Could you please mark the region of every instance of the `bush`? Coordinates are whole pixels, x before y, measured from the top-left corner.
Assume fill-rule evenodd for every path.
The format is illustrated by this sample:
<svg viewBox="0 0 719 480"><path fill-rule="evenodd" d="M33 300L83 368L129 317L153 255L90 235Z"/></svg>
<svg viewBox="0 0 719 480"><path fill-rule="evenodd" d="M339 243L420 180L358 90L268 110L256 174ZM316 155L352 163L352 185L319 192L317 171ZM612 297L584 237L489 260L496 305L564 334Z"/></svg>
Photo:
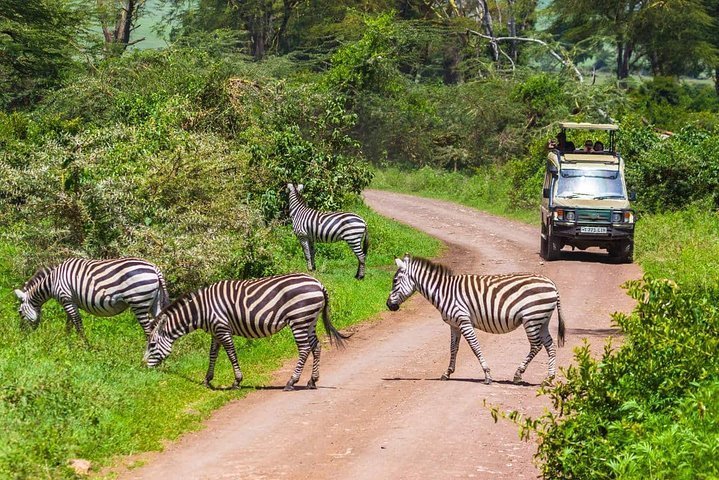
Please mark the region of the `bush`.
<svg viewBox="0 0 719 480"><path fill-rule="evenodd" d="M716 446L716 422L711 421L692 430L691 423L700 423L704 408L717 406L716 384L719 379L719 364L714 359L719 343L719 289L716 284L706 288L682 288L670 281L646 277L642 280L627 283L629 294L639 303L631 315L615 314L614 319L625 334L624 344L616 351L607 345L601 359L592 359L587 345L577 350L575 356L576 364L566 369L566 380L547 391L559 413L546 415L536 423L530 421L525 425L537 429L540 437L538 456L543 461L542 470L544 478L563 479L614 478L631 470L630 478L713 478L717 467L702 462ZM679 415L692 407L701 413L678 424ZM702 439L705 443L695 443L692 439ZM655 459L663 459L657 469Z"/></svg>

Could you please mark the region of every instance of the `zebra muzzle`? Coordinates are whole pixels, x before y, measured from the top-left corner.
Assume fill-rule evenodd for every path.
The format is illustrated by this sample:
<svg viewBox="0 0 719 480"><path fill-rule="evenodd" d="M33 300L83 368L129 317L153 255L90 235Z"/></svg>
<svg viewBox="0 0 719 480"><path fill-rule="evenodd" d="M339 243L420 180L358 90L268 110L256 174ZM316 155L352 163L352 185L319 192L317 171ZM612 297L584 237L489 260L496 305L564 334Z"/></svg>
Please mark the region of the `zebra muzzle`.
<svg viewBox="0 0 719 480"><path fill-rule="evenodd" d="M388 309L391 311L395 311L399 310L399 304L394 303L389 300L388 300L386 304Z"/></svg>

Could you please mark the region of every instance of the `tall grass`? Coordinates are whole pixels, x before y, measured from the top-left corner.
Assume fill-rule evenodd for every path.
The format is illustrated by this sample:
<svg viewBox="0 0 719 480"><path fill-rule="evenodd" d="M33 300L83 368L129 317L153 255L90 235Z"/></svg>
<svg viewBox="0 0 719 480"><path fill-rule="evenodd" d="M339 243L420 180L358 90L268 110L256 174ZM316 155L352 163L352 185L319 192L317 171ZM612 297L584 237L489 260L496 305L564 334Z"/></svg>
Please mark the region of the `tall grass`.
<svg viewBox="0 0 719 480"><path fill-rule="evenodd" d="M0 317L5 328L0 340L0 431L4 440L0 443L0 478L20 479L31 478L63 479L75 476L67 466L69 458L89 459L96 468L109 463L114 456L162 448L162 440L175 438L183 432L198 428L210 412L231 400L244 396L255 386L267 385L272 372L286 360L296 356L296 347L288 328L271 338L256 340L236 339L239 361L245 375L243 389L236 391L210 390L201 385L207 367L210 338L200 330L179 340L167 361L157 369L145 369L141 364L145 343L141 328L130 314L104 319L83 315L87 335L92 348L86 349L75 333L66 336L64 314L57 302L51 301L44 306L42 323L36 331L21 330L13 289L23 283L12 267L20 246L0 243ZM409 250L425 256L437 255L440 247L439 241L379 216L362 206L354 209L368 221L371 239L366 278L361 282L354 279L356 261L346 244L317 245L317 276L329 289L332 321L339 328L347 327L384 309L393 273L393 256ZM285 271L305 271L305 264L299 244L287 226L276 232L277 255L283 256ZM223 352L217 367L216 385L231 385L234 376Z"/></svg>
<svg viewBox="0 0 719 480"><path fill-rule="evenodd" d="M539 224L539 212L531 209L517 208L510 202L512 187L510 178L505 168L498 166L490 166L474 170L473 174L443 171L427 167L416 170L401 170L394 167L375 171L371 188L394 191L426 197L452 201L494 214L533 224Z"/></svg>

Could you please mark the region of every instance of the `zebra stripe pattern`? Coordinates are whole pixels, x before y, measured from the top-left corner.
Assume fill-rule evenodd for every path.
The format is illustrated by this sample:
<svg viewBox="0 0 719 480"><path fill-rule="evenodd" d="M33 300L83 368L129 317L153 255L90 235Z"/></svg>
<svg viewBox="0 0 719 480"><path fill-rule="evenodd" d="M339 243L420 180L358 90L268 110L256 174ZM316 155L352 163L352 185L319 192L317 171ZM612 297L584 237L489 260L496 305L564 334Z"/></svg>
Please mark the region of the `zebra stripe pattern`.
<svg viewBox="0 0 719 480"><path fill-rule="evenodd" d="M485 383L491 383L490 370L482 354L474 329L497 334L511 332L523 324L530 344L530 352L515 372L514 383L519 382L528 365L543 345L549 356L549 380L556 375L556 348L549 331L549 324L553 311L557 309L559 319L558 340L560 346L564 344L565 326L560 307L559 294L555 284L547 277L531 274L478 275L455 275L446 267L421 258L415 258L407 255L402 259L395 259L398 269L394 278L391 292L387 301L388 308L394 311L417 290L440 311L442 318L451 327L450 360L447 370L441 377L446 381L454 371L460 336L464 337L478 359L485 374Z"/></svg>
<svg viewBox="0 0 719 480"><path fill-rule="evenodd" d="M69 333L73 325L82 339L87 343L79 310L83 310L97 316L107 317L116 315L129 308L134 314L148 337L152 328L152 317L156 316L170 302L164 277L159 269L153 264L139 258L126 258L106 260L91 260L71 257L54 267L44 267L38 270L25 284L21 289L16 289L15 294L21 301L19 312L22 318L32 326L37 327L41 317L41 307L52 297L61 304L67 315L66 329Z"/></svg>
<svg viewBox="0 0 719 480"><path fill-rule="evenodd" d="M353 213L339 212L321 212L308 207L301 195L303 188L302 184L295 186L289 182L288 186L290 215L294 232L301 244L310 271L315 270L315 242L327 243L345 240L358 259L358 267L355 278L362 280L365 274L365 266L369 242L368 229L365 221L359 216Z"/></svg>
<svg viewBox="0 0 719 480"><path fill-rule="evenodd" d="M212 335L208 369L204 382L210 389L220 345L224 348L233 367L235 378L233 388L238 388L243 376L239 366L232 336L236 335L248 338L262 338L275 334L288 324L292 331L299 353L299 359L293 374L285 386L285 390L292 390L299 379L310 352L313 356L312 375L307 386L314 389L319 378L319 367L321 347L316 334L316 323L321 312L324 326L330 337L330 341L342 345L345 338L330 322L328 314L328 294L323 285L311 276L304 274L289 274L258 279L238 281L232 280L221 281L181 297L161 312L154 330L149 338L144 360L148 367L157 366L170 354L174 341L196 329L202 329Z"/></svg>

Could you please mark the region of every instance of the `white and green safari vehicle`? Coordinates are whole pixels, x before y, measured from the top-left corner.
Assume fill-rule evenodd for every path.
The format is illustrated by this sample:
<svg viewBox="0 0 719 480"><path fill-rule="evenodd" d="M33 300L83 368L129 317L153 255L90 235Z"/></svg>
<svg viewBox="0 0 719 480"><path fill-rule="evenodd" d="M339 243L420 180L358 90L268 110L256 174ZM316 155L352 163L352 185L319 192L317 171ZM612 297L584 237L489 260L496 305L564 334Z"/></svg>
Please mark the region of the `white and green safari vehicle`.
<svg viewBox="0 0 719 480"><path fill-rule="evenodd" d="M627 193L624 177L624 161L616 149L616 125L562 122L556 142L550 142L543 187L541 207L541 242L540 255L547 260L559 259L561 249L565 246L584 250L590 247L604 248L615 261L631 263L633 259L635 214L630 205L630 200L634 200L634 194ZM578 149L570 139L578 140Z"/></svg>

